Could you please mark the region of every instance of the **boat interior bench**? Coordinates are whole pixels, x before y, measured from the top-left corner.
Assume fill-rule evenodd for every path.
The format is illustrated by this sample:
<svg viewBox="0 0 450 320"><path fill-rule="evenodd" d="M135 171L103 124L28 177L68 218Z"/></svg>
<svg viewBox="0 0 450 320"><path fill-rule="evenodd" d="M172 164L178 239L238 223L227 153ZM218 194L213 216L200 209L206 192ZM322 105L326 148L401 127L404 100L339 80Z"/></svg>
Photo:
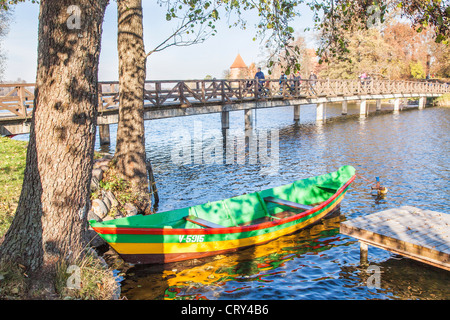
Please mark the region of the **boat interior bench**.
<svg viewBox="0 0 450 320"><path fill-rule="evenodd" d="M208 228L224 228L224 226L214 223L209 221L192 215L187 215L189 216L185 216L184 219L200 226Z"/></svg>
<svg viewBox="0 0 450 320"><path fill-rule="evenodd" d="M285 206L296 209L303 210L305 211L313 208L313 206L310 206L297 203L286 200L273 197L266 197L265 196L264 201L274 203L280 205Z"/></svg>
<svg viewBox="0 0 450 320"><path fill-rule="evenodd" d="M317 187L321 189L332 193L336 193L339 188L340 187L338 187L334 185L316 185Z"/></svg>

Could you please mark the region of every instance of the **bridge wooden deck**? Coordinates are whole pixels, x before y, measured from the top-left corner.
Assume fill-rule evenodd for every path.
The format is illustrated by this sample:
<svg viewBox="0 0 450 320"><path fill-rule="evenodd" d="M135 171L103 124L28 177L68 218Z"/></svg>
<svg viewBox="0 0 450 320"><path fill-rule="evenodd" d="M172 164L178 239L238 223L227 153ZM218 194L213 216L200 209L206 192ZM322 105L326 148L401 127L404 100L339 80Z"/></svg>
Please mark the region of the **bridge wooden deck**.
<svg viewBox="0 0 450 320"><path fill-rule="evenodd" d="M144 101L145 109L144 118L145 120L201 114L283 106L309 104L318 104L318 119L323 116L323 104L330 102L365 101L361 106L361 114L366 113L365 100L388 99L395 99L411 97L423 98L430 97L437 97L450 91L448 84L426 82L378 80L365 81L353 80L282 80L266 79L262 87L255 79L239 79L237 80L185 80L145 81ZM34 96L34 84L0 84L0 134L14 134L27 132L27 124L31 118ZM119 82L100 82L98 85L99 91L98 125L109 124L118 122Z"/></svg>
<svg viewBox="0 0 450 320"><path fill-rule="evenodd" d="M362 260L367 259L367 245L381 248L401 255L419 261L450 271L450 214L442 213L428 210L424 210L409 206L404 206L399 208L391 209L372 214L340 223L340 233L357 238L361 243L361 250Z"/></svg>

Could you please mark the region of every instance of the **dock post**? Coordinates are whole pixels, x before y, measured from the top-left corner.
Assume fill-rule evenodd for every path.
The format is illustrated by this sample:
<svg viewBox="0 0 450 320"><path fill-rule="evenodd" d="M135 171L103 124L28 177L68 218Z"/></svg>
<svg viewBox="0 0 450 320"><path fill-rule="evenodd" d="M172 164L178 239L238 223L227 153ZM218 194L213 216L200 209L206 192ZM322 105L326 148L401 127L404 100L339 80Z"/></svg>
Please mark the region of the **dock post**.
<svg viewBox="0 0 450 320"><path fill-rule="evenodd" d="M222 111L221 114L221 119L222 129L229 129L229 111Z"/></svg>
<svg viewBox="0 0 450 320"><path fill-rule="evenodd" d="M382 100L381 99L377 99L376 102L376 111L380 111L381 109L381 104Z"/></svg>
<svg viewBox="0 0 450 320"><path fill-rule="evenodd" d="M424 109L425 107L425 97L420 97L419 100L419 109Z"/></svg>
<svg viewBox="0 0 450 320"><path fill-rule="evenodd" d="M300 119L300 105L294 105L294 121L299 121Z"/></svg>
<svg viewBox="0 0 450 320"><path fill-rule="evenodd" d="M248 130L251 130L253 127L253 109L248 109L244 110L245 128L246 132Z"/></svg>
<svg viewBox="0 0 450 320"><path fill-rule="evenodd" d="M325 103L318 103L316 107L316 121L324 121L325 117L325 110L326 106Z"/></svg>
<svg viewBox="0 0 450 320"><path fill-rule="evenodd" d="M368 263L368 247L367 243L363 242L364 241L359 241L360 243L360 265L362 266L366 266Z"/></svg>
<svg viewBox="0 0 450 320"><path fill-rule="evenodd" d="M348 110L347 109L348 105L348 101L346 100L345 99L342 103L342 115L347 115Z"/></svg>
<svg viewBox="0 0 450 320"><path fill-rule="evenodd" d="M109 145L110 143L110 129L109 124L103 124L99 125L99 131L100 145Z"/></svg>
<svg viewBox="0 0 450 320"><path fill-rule="evenodd" d="M394 113L398 113L400 109L400 100L401 102L400 98L395 98L394 103Z"/></svg>
<svg viewBox="0 0 450 320"><path fill-rule="evenodd" d="M364 98L364 100L360 100L360 117L366 117L367 109L367 102Z"/></svg>

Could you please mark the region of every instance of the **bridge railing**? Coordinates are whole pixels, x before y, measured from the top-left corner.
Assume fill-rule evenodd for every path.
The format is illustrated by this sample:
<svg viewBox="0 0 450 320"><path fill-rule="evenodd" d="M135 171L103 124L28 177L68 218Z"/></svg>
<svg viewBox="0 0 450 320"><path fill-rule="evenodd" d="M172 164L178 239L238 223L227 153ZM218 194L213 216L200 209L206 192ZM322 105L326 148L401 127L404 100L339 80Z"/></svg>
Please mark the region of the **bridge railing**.
<svg viewBox="0 0 450 320"><path fill-rule="evenodd" d="M9 112L13 114L12 116L22 117L27 118L25 117L31 116L33 106L34 96L34 90L35 84L28 84L24 83L16 84L0 84L0 112Z"/></svg>
<svg viewBox="0 0 450 320"><path fill-rule="evenodd" d="M252 79L220 80L213 79L209 80L149 80L145 82L144 101L146 107L157 107L203 105L222 103L239 103L249 101L262 101L267 100L346 96L362 95L405 94L415 93L420 94L434 93L439 94L450 92L450 84L419 81L380 80L333 80L329 79L309 80L299 80L289 79L280 81L279 79L267 79L263 81ZM13 117L27 118L31 116L34 97L34 84L0 84L0 115L7 113ZM99 112L118 107L119 101L119 81L99 82Z"/></svg>

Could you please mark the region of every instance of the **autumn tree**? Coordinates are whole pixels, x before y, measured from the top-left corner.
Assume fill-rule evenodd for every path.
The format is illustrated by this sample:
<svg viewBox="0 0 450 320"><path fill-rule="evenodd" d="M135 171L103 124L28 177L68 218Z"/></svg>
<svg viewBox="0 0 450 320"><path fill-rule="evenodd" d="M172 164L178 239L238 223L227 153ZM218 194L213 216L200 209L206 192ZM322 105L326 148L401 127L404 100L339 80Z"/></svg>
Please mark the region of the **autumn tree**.
<svg viewBox="0 0 450 320"><path fill-rule="evenodd" d="M108 0L91 1L79 0L75 7L72 0L40 0L38 43L38 59L33 113L23 185L17 209L12 224L2 240L0 248L0 262L10 261L24 265L35 279L54 269L57 262L63 259L73 261L82 255L86 244L84 237L87 226L87 215L90 203L90 187L94 148L98 100L97 80L103 17ZM4 0L1 4L7 6Z"/></svg>
<svg viewBox="0 0 450 320"><path fill-rule="evenodd" d="M375 76L381 78L391 78L393 73L400 67L402 71L404 68L401 58L394 54L391 48L385 40L381 32L376 29L364 30L355 30L351 35L347 35L347 44L348 52L338 57L330 57L326 65L322 70L320 76L324 78L337 79L355 79L363 72L369 73L372 77Z"/></svg>
<svg viewBox="0 0 450 320"><path fill-rule="evenodd" d="M433 57L433 61L431 61L431 67L430 72L437 77L445 78L450 79L450 45L436 44L432 47Z"/></svg>
<svg viewBox="0 0 450 320"><path fill-rule="evenodd" d="M437 55L449 46L442 43L436 43L433 37L435 33L431 27L419 33L412 29L409 24L399 21L396 16L391 16L380 28L360 29L351 32L347 31L346 37L348 52L344 53L339 56L331 56L322 71L320 76L335 79L355 79L363 72L367 72L373 77L389 79L424 79L427 74L427 63L432 63L434 73L438 73L440 66L444 64L446 60Z"/></svg>
<svg viewBox="0 0 450 320"><path fill-rule="evenodd" d="M328 0L319 2L313 1L309 2L310 7L315 13L315 28L319 30L322 36L317 53L321 58L320 62L328 62L331 58L336 59L347 59L346 54L349 53L349 40L348 36L359 30L365 30L370 29L373 25L382 24L385 20L386 16L395 12L401 15L401 17L408 19L410 27L418 33L431 26L434 29L433 38L436 43L447 43L450 36L450 3L440 0L431 0L427 1L417 0L376 0L372 1L362 0ZM319 13L323 13L322 17Z"/></svg>
<svg viewBox="0 0 450 320"><path fill-rule="evenodd" d="M286 52L277 53L281 56L271 65L270 76L277 79L280 77L281 73L285 71L289 64L293 64L296 71L299 71L303 78L307 78L312 70L314 72L317 66L317 62L316 55L314 49L308 48L304 38L298 35L297 35L293 41L289 44L292 47L297 48L290 54L286 55ZM275 55L269 51L269 52L266 58L269 62L271 56Z"/></svg>

